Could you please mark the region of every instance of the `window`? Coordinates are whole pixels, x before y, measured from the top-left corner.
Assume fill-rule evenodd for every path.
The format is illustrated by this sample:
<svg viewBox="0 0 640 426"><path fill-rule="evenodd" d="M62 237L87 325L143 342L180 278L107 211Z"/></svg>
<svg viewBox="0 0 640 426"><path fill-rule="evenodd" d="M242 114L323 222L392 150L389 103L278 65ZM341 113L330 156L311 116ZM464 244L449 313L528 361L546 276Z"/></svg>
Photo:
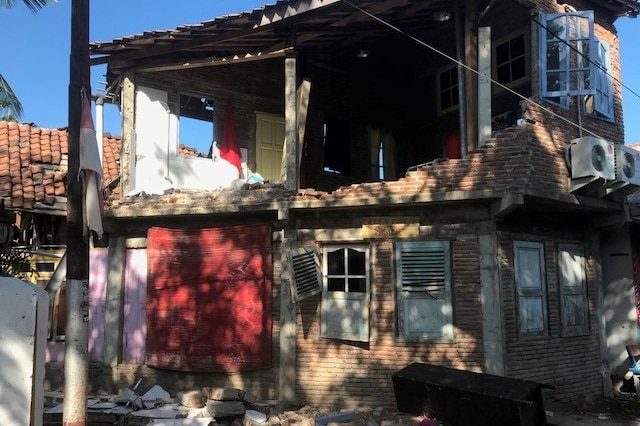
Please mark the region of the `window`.
<svg viewBox="0 0 640 426"><path fill-rule="evenodd" d="M185 150L181 152L186 155L207 156L211 147L214 136L214 105L213 100L206 97L181 94L180 101L179 135L178 136L180 145Z"/></svg>
<svg viewBox="0 0 640 426"><path fill-rule="evenodd" d="M613 104L613 80L611 74L610 53L610 49L608 44L599 40L596 38L595 43L596 47L595 50L596 54L594 68L594 94L583 96L583 107L586 114L596 117L611 120L614 118Z"/></svg>
<svg viewBox="0 0 640 426"><path fill-rule="evenodd" d="M564 336L571 336L588 334L589 329L588 322L587 290L586 281L586 268L583 245L560 244L559 247L558 259L559 269L559 278L561 302L561 311L562 331Z"/></svg>
<svg viewBox="0 0 640 426"><path fill-rule="evenodd" d="M392 132L375 128L367 127L370 149L370 178L377 180L391 180L396 178L395 157L395 141Z"/></svg>
<svg viewBox="0 0 640 426"><path fill-rule="evenodd" d="M540 78L541 97L552 97L579 96L593 94L593 87L591 79L592 66L589 58L594 34L593 11L576 12L555 14L540 14L540 61L541 65Z"/></svg>
<svg viewBox="0 0 640 426"><path fill-rule="evenodd" d="M438 101L438 110L440 114L455 110L457 107L459 102L458 93L458 82L457 67L453 66L441 71L438 75L437 84L438 82L437 93L439 94Z"/></svg>
<svg viewBox="0 0 640 426"><path fill-rule="evenodd" d="M523 32L496 43L494 47L493 57L494 75L495 80L504 85L513 86L527 80L529 76L529 65L528 40Z"/></svg>
<svg viewBox="0 0 640 426"><path fill-rule="evenodd" d="M322 266L323 292L321 318L321 337L355 341L367 342L369 337L369 251L367 246L342 246L340 247L324 247L323 252Z"/></svg>
<svg viewBox="0 0 640 426"><path fill-rule="evenodd" d="M294 282L293 291L294 291L293 298L296 302L301 301L314 295L322 292L320 265L315 245L306 247L302 247L289 253L289 259Z"/></svg>
<svg viewBox="0 0 640 426"><path fill-rule="evenodd" d="M327 116L323 125L324 166L323 168L324 172L347 176L351 174L350 166L351 158L351 151L349 125L348 121L335 117Z"/></svg>
<svg viewBox="0 0 640 426"><path fill-rule="evenodd" d="M413 241L411 242L399 242L395 244L397 296L398 300L398 321L399 337L405 340L416 341L453 339L452 290L452 279L450 255L450 243L446 241Z"/></svg>
<svg viewBox="0 0 640 426"><path fill-rule="evenodd" d="M542 98L568 109L570 96L581 96L579 107L588 115L612 121L614 117L613 104L613 83L611 75L610 49L608 44L599 40L594 34L593 11L582 11L557 14L540 14L540 93Z"/></svg>
<svg viewBox="0 0 640 426"><path fill-rule="evenodd" d="M544 255L544 248L542 243L534 242L514 241L514 262L518 332L523 337L546 335L548 330L547 309L546 282Z"/></svg>
<svg viewBox="0 0 640 426"><path fill-rule="evenodd" d="M213 102L209 97L183 94L171 94L167 91L139 85L136 97L136 154L145 157L160 159L173 158L181 153L193 156L199 154L206 156L210 149L214 133L214 126ZM155 164L152 168L160 170ZM163 163L159 162L158 167Z"/></svg>

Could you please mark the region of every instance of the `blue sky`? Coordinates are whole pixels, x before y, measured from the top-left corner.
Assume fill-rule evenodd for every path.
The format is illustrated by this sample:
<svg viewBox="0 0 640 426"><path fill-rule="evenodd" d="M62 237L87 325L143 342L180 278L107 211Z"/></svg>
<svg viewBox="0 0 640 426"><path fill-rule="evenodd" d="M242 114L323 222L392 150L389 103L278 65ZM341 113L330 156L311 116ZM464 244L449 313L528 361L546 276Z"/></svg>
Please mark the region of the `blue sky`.
<svg viewBox="0 0 640 426"><path fill-rule="evenodd" d="M33 122L41 127L50 128L65 127L68 122L68 108L67 99L69 68L71 0L61 0L47 6L35 14L18 1L13 9L0 8L0 20L4 37L3 50L0 61L0 72L12 87L24 106L23 122ZM90 41L106 41L150 30L172 29L184 24L194 24L227 14L251 10L276 0L92 0L90 4ZM616 23L621 41L622 81L627 88L623 89L626 143L640 142L640 41L640 19L620 18ZM120 134L119 119L115 107L109 106L105 108L105 130L115 134ZM105 68L92 66L92 86L95 94L103 87L101 83Z"/></svg>
<svg viewBox="0 0 640 426"><path fill-rule="evenodd" d="M21 122L34 123L43 128L66 127L68 122L68 98L71 0L62 0L48 5L34 14L21 1L17 0L12 9L0 7L0 21L3 33L3 51L0 57L0 72L10 85L22 103L24 112ZM107 41L151 30L173 29L184 24L196 24L219 16L251 10L276 1L261 0L91 0L90 5L90 41ZM105 106L105 130L117 135L121 134L119 114L114 106ZM94 93L102 94L106 65L91 67L91 84Z"/></svg>

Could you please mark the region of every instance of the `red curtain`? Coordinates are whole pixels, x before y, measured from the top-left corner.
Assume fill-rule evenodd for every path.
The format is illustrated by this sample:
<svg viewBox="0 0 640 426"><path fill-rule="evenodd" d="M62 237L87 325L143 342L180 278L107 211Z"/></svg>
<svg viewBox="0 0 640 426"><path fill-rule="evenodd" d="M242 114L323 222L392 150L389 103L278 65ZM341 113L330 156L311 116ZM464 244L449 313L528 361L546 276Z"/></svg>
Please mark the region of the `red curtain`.
<svg viewBox="0 0 640 426"><path fill-rule="evenodd" d="M226 104L224 126L222 130L222 138L220 146L220 157L226 160L237 168L240 173L241 171L241 154L237 137L233 115L233 109L231 101L230 99Z"/></svg>
<svg viewBox="0 0 640 426"><path fill-rule="evenodd" d="M271 367L271 230L268 224L192 230L150 228L147 237L148 275L147 300L147 329L146 362L149 366L185 371L224 372L246 371Z"/></svg>

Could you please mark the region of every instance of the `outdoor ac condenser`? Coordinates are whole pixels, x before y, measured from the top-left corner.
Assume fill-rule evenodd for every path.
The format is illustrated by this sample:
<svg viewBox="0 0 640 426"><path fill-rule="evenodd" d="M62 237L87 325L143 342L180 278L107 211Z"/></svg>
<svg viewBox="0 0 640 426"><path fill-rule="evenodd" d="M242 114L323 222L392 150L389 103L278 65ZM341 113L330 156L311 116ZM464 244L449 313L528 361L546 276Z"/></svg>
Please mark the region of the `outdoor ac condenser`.
<svg viewBox="0 0 640 426"><path fill-rule="evenodd" d="M640 152L625 145L620 144L615 146L615 158L616 180L608 185L607 190L607 194L608 198L622 200L628 195L640 191Z"/></svg>
<svg viewBox="0 0 640 426"><path fill-rule="evenodd" d="M616 179L615 159L615 148L613 144L605 140L591 136L586 136L572 140L570 147L570 157L571 179L577 179L586 178L603 179L608 181L612 181Z"/></svg>
<svg viewBox="0 0 640 426"><path fill-rule="evenodd" d="M640 152L624 145L616 145L616 156L615 160L616 168L616 179L617 183L630 184L640 187Z"/></svg>

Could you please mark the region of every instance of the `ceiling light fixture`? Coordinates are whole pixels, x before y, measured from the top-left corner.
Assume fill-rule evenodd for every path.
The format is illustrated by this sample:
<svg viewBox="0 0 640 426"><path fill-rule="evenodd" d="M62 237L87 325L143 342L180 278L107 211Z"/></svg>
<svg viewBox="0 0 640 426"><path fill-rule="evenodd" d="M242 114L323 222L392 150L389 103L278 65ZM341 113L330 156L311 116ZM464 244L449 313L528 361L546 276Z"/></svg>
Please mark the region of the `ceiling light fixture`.
<svg viewBox="0 0 640 426"><path fill-rule="evenodd" d="M358 49L357 55L356 53L357 58L363 59L368 57L370 54L370 52L368 50L364 49L360 49L359 51Z"/></svg>
<svg viewBox="0 0 640 426"><path fill-rule="evenodd" d="M451 13L447 11L439 11L435 12L431 15L431 19L438 22L443 22L448 21L451 17Z"/></svg>

